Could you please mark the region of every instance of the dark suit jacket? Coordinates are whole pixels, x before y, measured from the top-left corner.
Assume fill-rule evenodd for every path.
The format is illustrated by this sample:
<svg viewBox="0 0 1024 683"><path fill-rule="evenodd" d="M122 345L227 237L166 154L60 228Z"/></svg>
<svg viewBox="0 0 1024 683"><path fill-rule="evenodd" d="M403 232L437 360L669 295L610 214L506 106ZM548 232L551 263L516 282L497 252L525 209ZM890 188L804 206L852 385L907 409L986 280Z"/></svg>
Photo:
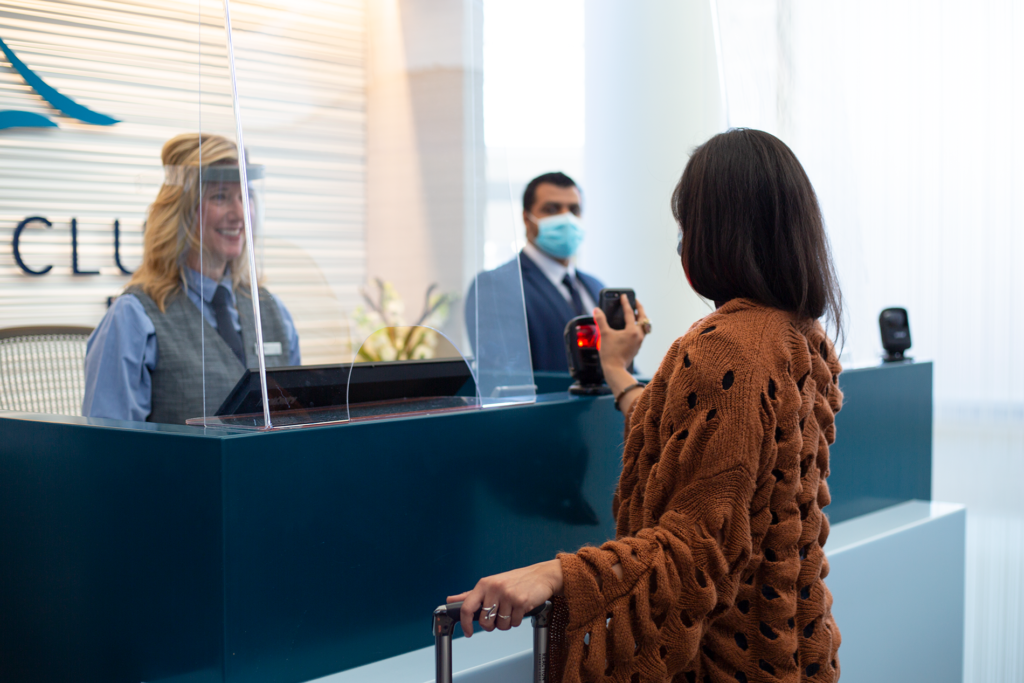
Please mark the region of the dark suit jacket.
<svg viewBox="0 0 1024 683"><path fill-rule="evenodd" d="M522 314L515 309L519 308L517 293L512 285L517 283L515 268L520 269L532 368L537 371L569 372L564 341L564 331L566 323L575 316L571 306L535 263L521 251L518 260L514 259L492 271L479 274L468 294L465 309L468 330L475 330L478 310L482 320L485 315L500 316L502 323L508 326L508 332L500 335L487 335L492 341L480 352L490 354L507 354L513 349L499 347L500 340L510 341L518 336L516 326L522 326ZM595 302L599 300L598 293L605 286L594 277L576 270L577 277ZM479 307L476 302L478 283L481 296Z"/></svg>

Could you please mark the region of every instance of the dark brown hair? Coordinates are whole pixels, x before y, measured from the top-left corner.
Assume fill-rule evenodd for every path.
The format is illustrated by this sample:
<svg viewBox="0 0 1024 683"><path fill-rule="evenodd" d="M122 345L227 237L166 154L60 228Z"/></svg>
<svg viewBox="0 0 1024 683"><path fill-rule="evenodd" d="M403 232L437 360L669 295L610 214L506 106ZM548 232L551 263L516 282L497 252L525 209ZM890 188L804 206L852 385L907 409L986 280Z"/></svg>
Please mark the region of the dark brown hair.
<svg viewBox="0 0 1024 683"><path fill-rule="evenodd" d="M561 188L575 187L579 189L574 180L562 172L549 172L536 177L529 182L524 191L523 198L523 209L528 212L533 210L534 205L536 201L536 193L537 189L540 185L545 183L554 185Z"/></svg>
<svg viewBox="0 0 1024 683"><path fill-rule="evenodd" d="M718 302L744 297L809 318L826 318L842 336L842 300L818 201L807 175L792 151L778 137L753 129L733 129L712 138L694 151L672 196L672 212L682 231L681 258L694 290L703 297Z"/></svg>

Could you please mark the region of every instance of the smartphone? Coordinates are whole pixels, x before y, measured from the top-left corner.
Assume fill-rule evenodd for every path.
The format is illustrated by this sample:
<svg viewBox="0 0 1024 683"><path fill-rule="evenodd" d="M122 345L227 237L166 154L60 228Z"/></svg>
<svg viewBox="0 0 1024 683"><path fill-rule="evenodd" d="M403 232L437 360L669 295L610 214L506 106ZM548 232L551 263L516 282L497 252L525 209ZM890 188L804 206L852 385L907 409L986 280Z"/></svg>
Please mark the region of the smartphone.
<svg viewBox="0 0 1024 683"><path fill-rule="evenodd" d="M627 288L605 288L600 291L598 305L607 318L609 326L613 329L620 330L626 327L626 319L621 303L621 295L625 294L633 311L635 317L639 315L636 306L636 299L634 290Z"/></svg>

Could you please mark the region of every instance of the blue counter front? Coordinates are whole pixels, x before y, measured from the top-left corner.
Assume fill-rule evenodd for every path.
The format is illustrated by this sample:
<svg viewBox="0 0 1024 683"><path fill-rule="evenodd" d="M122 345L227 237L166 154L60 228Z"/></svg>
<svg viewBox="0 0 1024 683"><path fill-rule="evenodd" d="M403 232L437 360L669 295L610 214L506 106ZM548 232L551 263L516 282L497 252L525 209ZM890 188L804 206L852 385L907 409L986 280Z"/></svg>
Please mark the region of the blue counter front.
<svg viewBox="0 0 1024 683"><path fill-rule="evenodd" d="M623 422L609 398L575 398L563 393L543 393L533 405L266 433L243 433L9 413L0 415L0 675L5 681L190 681L301 682L430 645L429 614L447 595L469 588L480 576L550 558L557 552L603 541L615 533L610 506L620 467ZM850 371L841 380L847 403L837 419L838 440L832 455L833 522L905 500L930 498L931 436L931 364L921 363ZM537 377L542 390L567 386L565 377Z"/></svg>

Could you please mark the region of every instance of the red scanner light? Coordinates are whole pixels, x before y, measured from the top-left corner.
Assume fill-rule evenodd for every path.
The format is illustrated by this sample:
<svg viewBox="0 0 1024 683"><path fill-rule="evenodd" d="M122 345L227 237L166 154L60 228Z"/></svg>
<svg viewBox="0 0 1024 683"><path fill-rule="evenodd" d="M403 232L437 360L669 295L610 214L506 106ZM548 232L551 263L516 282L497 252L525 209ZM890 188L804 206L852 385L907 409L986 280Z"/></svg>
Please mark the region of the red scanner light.
<svg viewBox="0 0 1024 683"><path fill-rule="evenodd" d="M577 344L579 348L600 350L600 335L599 328L595 325L579 325L576 330L576 334Z"/></svg>

